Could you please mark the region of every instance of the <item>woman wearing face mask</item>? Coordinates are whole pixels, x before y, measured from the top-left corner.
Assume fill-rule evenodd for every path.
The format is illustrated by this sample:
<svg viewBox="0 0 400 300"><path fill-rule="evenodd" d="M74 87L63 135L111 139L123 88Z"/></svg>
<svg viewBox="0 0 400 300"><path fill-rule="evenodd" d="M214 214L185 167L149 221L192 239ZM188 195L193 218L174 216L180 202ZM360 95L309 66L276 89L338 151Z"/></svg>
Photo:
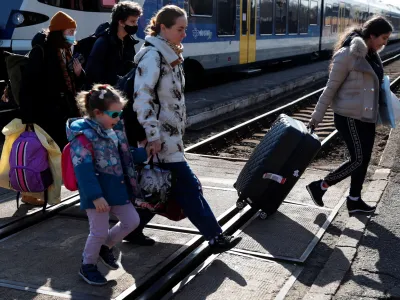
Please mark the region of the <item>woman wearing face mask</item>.
<svg viewBox="0 0 400 300"><path fill-rule="evenodd" d="M67 143L67 139L65 131L65 124L67 119L80 116L75 100L75 96L83 84L85 74L78 60L73 58L72 49L75 42L75 36L77 25L75 21L68 15L62 12L58 12L52 18L48 29L37 34L32 41L32 49L29 55L29 61L24 70L22 75L20 95L20 111L23 124L36 124L43 128L53 139L60 148L62 150ZM24 197L21 201L39 205L43 204L43 202L33 198Z"/></svg>
<svg viewBox="0 0 400 300"><path fill-rule="evenodd" d="M113 85L117 84L118 76L123 76L129 72L132 68L135 54L135 45L139 42L132 37L138 31L138 20L142 13L142 7L137 3L130 1L121 1L113 7L111 18L111 23L110 27L102 32L96 32L98 37L92 49L85 68L87 76L87 86L88 90L95 83L101 83ZM99 27L103 28L103 24Z"/></svg>
<svg viewBox="0 0 400 300"><path fill-rule="evenodd" d="M350 194L347 198L347 206L349 213L364 212L364 213L373 212L375 208L368 205L361 199L361 193L362 187L370 160L375 138L375 129L378 116L378 110L381 97L381 88L384 72L379 53L387 43L393 29L390 23L384 17L378 16L369 20L360 28L350 28L338 41L332 61L328 83L317 104L309 124L310 127L316 127L322 120L328 107L332 105L335 125L345 142L350 154L350 159L323 179L311 183L307 188L314 202L320 206L324 205L322 198L329 187L351 176Z"/></svg>

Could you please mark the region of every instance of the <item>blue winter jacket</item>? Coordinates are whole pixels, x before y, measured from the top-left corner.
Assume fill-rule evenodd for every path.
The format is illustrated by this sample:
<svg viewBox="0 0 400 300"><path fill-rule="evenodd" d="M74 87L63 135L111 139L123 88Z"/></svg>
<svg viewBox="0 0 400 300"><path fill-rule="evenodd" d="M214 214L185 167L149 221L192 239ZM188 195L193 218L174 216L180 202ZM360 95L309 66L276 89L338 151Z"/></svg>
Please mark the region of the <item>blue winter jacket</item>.
<svg viewBox="0 0 400 300"><path fill-rule="evenodd" d="M130 203L136 193L136 174L134 169L133 162L124 130L123 122L121 121L113 128L118 138L119 142L118 149L113 141L99 124L93 120L85 118L68 119L66 129L68 139L71 145L71 156L77 181L81 199L80 204L81 209L95 208L93 201L103 196L110 206L123 205ZM74 137L83 133L93 146L94 158L91 151L83 147L82 143Z"/></svg>

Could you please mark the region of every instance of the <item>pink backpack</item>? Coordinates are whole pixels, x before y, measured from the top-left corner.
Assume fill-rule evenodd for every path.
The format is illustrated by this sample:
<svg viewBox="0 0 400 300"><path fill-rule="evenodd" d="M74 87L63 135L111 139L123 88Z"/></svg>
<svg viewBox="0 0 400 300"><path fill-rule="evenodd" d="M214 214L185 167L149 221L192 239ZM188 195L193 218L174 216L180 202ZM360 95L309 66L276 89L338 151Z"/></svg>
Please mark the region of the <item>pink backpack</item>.
<svg viewBox="0 0 400 300"><path fill-rule="evenodd" d="M61 163L62 167L62 177L64 185L68 190L73 191L78 191L78 185L71 156L71 146L69 142L64 148L62 152L62 159ZM82 134L75 137L80 141L84 148L88 149L92 154L94 158L94 153L92 145L83 133Z"/></svg>

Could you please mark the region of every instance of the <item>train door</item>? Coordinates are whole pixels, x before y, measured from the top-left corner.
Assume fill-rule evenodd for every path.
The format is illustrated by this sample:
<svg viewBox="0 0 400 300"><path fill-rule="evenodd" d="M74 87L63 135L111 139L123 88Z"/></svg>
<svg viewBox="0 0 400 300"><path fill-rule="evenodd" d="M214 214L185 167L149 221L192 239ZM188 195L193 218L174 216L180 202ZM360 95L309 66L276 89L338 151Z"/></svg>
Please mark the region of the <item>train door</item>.
<svg viewBox="0 0 400 300"><path fill-rule="evenodd" d="M338 32L340 33L344 32L344 31L346 27L346 10L345 3L341 2L339 5L338 24Z"/></svg>
<svg viewBox="0 0 400 300"><path fill-rule="evenodd" d="M244 64L248 63L255 62L256 58L256 20L257 0L240 0L240 64Z"/></svg>

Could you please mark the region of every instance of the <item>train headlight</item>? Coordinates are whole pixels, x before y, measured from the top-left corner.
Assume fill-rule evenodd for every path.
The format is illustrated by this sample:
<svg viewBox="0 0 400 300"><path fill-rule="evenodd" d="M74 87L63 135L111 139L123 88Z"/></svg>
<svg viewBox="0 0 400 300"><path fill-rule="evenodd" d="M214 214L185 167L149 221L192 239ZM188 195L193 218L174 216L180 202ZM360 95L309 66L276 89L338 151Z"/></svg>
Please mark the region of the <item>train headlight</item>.
<svg viewBox="0 0 400 300"><path fill-rule="evenodd" d="M25 20L25 18L22 13L18 12L16 13L14 13L12 17L12 21L15 26L18 26L22 24Z"/></svg>

